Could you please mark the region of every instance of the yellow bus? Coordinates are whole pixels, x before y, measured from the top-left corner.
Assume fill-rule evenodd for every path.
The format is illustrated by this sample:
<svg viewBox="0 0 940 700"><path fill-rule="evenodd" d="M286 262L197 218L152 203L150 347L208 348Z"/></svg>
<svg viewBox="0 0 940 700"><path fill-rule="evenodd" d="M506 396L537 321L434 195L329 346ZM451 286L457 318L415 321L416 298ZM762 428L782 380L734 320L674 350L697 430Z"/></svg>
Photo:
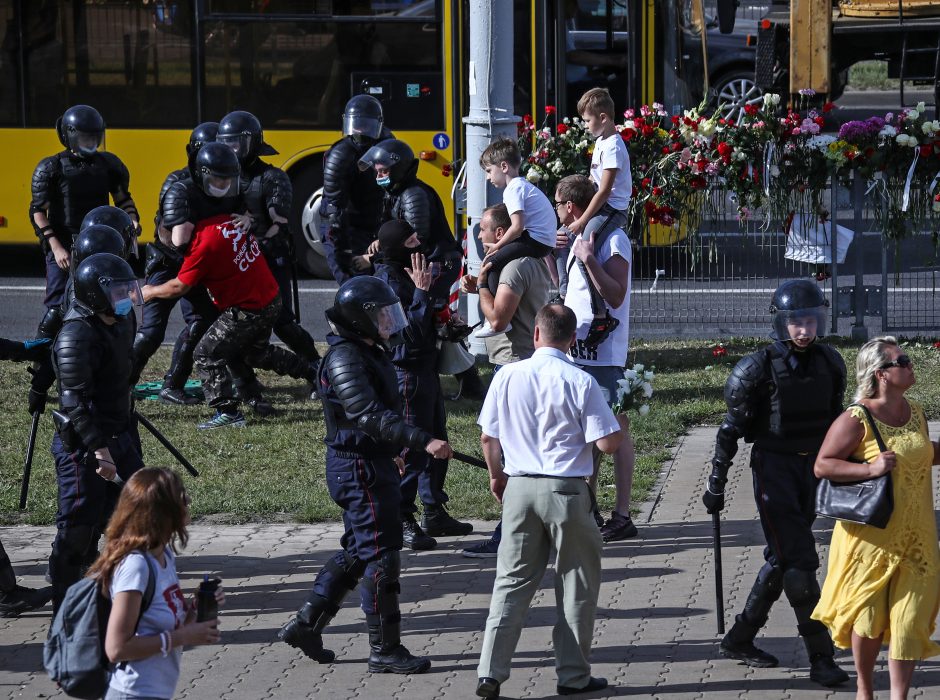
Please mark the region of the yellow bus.
<svg viewBox="0 0 940 700"><path fill-rule="evenodd" d="M468 0L0 0L0 151L4 156L0 205L0 243L27 243L36 241L28 217L31 172L41 158L61 150L53 126L68 106L83 103L95 106L107 121L106 149L120 156L131 172L131 191L142 217L143 241L148 241L159 188L167 172L183 166L189 131L199 122L217 120L233 109L249 110L261 119L266 138L281 154L269 159L288 173L295 187L292 229L298 238L299 261L308 272L327 277L318 214L323 154L340 135L342 107L352 94L369 93L382 101L387 125L422 157L419 175L449 201L455 175L442 166L458 161L462 152L462 116L467 113L466 83ZM542 116L545 105L557 106L558 114L572 114L578 94L592 85L610 86L619 108L652 100L662 87L653 49L664 25L654 13L663 0L522 0L515 2L515 113Z"/></svg>

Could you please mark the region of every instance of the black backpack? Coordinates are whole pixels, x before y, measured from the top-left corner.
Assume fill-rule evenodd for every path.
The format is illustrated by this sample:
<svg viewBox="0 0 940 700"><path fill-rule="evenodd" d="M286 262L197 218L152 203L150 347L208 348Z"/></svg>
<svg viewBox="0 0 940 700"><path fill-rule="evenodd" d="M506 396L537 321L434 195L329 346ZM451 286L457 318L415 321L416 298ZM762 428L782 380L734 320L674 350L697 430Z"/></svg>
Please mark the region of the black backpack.
<svg viewBox="0 0 940 700"><path fill-rule="evenodd" d="M94 700L101 698L107 692L110 674L113 669L104 651L104 643L112 602L100 593L97 579L84 578L69 587L53 621L50 632L44 644L43 661L44 667L50 678L70 697ZM137 625L145 611L149 608L155 593L156 573L150 557L144 554L148 567L148 581L142 599Z"/></svg>

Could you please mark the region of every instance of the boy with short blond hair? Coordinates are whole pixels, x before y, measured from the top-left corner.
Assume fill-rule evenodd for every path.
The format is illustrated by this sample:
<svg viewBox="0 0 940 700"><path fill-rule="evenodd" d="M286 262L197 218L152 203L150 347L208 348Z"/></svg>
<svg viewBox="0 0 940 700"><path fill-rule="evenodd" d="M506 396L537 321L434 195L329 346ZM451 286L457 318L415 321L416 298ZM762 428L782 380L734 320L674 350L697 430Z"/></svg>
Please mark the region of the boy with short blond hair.
<svg viewBox="0 0 940 700"><path fill-rule="evenodd" d="M480 164L485 171L488 181L496 188L506 188L502 199L509 213L511 225L501 238L490 250L483 262L488 265L487 286L495 297L498 288L500 271L512 260L524 257L542 258L551 253L555 246L557 221L554 209L549 199L529 181L519 175L522 158L516 141L504 137L493 142L481 153ZM486 338L497 334L487 323L475 335L479 338Z"/></svg>

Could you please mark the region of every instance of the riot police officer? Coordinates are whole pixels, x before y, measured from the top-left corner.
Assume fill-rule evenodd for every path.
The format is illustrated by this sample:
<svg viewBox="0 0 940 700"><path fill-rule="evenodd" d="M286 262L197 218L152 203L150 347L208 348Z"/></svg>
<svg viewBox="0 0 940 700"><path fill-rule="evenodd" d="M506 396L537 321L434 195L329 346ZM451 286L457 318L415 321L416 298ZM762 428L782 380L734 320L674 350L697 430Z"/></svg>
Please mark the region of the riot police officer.
<svg viewBox="0 0 940 700"><path fill-rule="evenodd" d="M83 260L74 271L74 299L65 315L63 326L53 345L53 363L59 387L60 411L53 414L57 432L52 441L58 487L57 531L49 561L54 608L60 604L68 587L79 579L97 556L97 544L120 493L115 478L125 481L143 465L140 441L132 415L130 392L131 352L136 322L133 307L140 302L140 290L132 268L123 258L106 253L96 253Z"/></svg>
<svg viewBox="0 0 940 700"><path fill-rule="evenodd" d="M783 282L773 294L771 309L773 314L774 343L739 360L725 386L725 399L728 409L717 436L712 470L702 499L710 514L724 508L724 489L740 437L753 444L750 461L755 498L765 539L764 564L735 623L720 643L720 654L757 667L775 667L778 659L754 646L754 639L767 620L771 608L782 592L786 594L796 616L797 627L809 655L811 680L828 687L848 681L848 675L833 661L834 649L827 627L810 617L821 593L816 578L819 560L811 527L815 517L815 492L818 481L813 472L815 457L832 421L841 413L847 373L842 357L834 348L816 341L825 328L827 301L816 284L806 279Z"/></svg>
<svg viewBox="0 0 940 700"><path fill-rule="evenodd" d="M36 167L32 177L32 198L29 211L30 219L44 251L46 260L46 294L44 302L47 312L40 326L57 324L51 317L59 315L68 273L70 251L74 236L78 234L83 217L96 207L108 204L110 194L116 206L128 213L136 222L139 217L129 191L129 173L122 161L114 154L98 150L104 137L106 123L94 107L77 105L68 109L55 125L58 137L65 150L55 155L42 159Z"/></svg>
<svg viewBox="0 0 940 700"><path fill-rule="evenodd" d="M327 261L336 281L341 284L351 277L360 274L367 274L370 270L370 263L364 255L374 240L382 219L384 192L376 184L374 176L371 172L363 172L357 166L360 159L377 141L394 137L385 126L381 102L369 95L356 95L347 102L343 114L343 138L333 144L325 156L323 167L323 197L321 201L321 213L330 223L324 242Z"/></svg>
<svg viewBox="0 0 940 700"><path fill-rule="evenodd" d="M319 368L318 392L323 405L327 434L326 478L331 498L343 509L346 530L341 540L342 547L318 573L307 602L279 633L279 638L319 663L330 663L335 653L324 648L321 634L351 590L361 583L361 605L367 620L370 647L369 670L374 672L421 673L431 667L429 659L413 657L400 641L399 582L402 533L400 522L400 475L394 459L404 447L444 459L453 455L449 444L404 421L398 385L388 354L400 341L407 322L399 300L387 284L373 277L359 276L345 282L338 290L333 306L325 313L335 331L326 335L329 348Z"/></svg>
<svg viewBox="0 0 940 700"><path fill-rule="evenodd" d="M386 190L383 205L383 220L404 220L416 231L421 244L421 251L429 261L439 263L441 272L430 291L438 308L447 307L451 288L459 277L463 253L451 230L443 204L436 191L417 177L418 162L408 144L396 139L388 139L378 143L367 151L359 161L359 167L364 171L374 172L376 183ZM461 385L459 394L467 398L482 399L485 392L475 366L455 376Z"/></svg>
<svg viewBox="0 0 940 700"><path fill-rule="evenodd" d="M174 278L179 271L183 258L183 251L172 242L172 224L167 226L165 212L167 200L171 204L177 217L174 222L190 220L193 224L220 211L234 212L239 204L236 197L224 198L217 204L214 198L199 198L192 175L197 155L204 144L215 140L219 124L205 121L193 129L186 147L187 166L169 173L161 187L155 219L154 240L148 244L145 271L145 284L156 286ZM193 289L179 301L186 325L175 343L170 367L165 376L159 398L166 403L185 405L197 403L196 399L187 397L183 389L193 367L192 355L196 345L217 315L204 287L200 286ZM133 379L135 383L149 360L163 342L170 315L176 303L177 299L152 299L144 305L141 322L134 344L134 372ZM190 197L196 201L195 212L190 209ZM186 206L186 216L177 211ZM178 182L180 187L170 192Z"/></svg>
<svg viewBox="0 0 940 700"><path fill-rule="evenodd" d="M262 160L261 155L276 155L277 151L264 141L261 124L253 114L245 111L235 111L225 116L220 123L217 140L231 147L238 157L241 169L241 191L251 217L251 231L259 243L268 265L278 284L283 303L281 314L274 326L274 334L295 353L311 361L319 361L319 356L312 337L297 321L293 304L292 285L296 284L293 255L293 243L288 225L292 199L292 187L290 179L283 170Z"/></svg>
<svg viewBox="0 0 940 700"><path fill-rule="evenodd" d="M408 222L396 219L385 222L379 229L378 238L380 245L375 277L386 282L399 299L406 310L408 324L403 334L404 342L394 347L392 360L396 371L405 417L408 423L428 432L446 438L446 415L440 381L437 369L439 351L434 300L430 292L434 279L432 269L421 252L418 235ZM437 536L460 536L472 533L472 524L459 522L448 514L444 505L448 499L442 477L447 471L446 464L440 465L422 450L407 450L403 458L405 467L402 476L402 525L404 545L414 550L426 550L436 547L436 541L415 520L415 500L419 493L424 507L424 523Z"/></svg>

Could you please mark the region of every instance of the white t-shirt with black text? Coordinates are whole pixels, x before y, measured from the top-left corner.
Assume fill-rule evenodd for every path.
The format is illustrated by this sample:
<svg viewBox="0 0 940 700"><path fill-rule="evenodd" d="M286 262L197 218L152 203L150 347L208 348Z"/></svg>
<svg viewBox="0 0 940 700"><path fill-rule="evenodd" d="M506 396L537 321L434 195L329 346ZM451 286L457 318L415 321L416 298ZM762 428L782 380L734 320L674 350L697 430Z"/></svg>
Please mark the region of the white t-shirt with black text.
<svg viewBox="0 0 940 700"><path fill-rule="evenodd" d="M556 240L557 220L554 207L550 200L534 185L523 177L515 177L507 184L503 196L503 202L506 206L510 215L521 211L524 216L524 227L528 232L531 239L554 248Z"/></svg>
<svg viewBox="0 0 940 700"><path fill-rule="evenodd" d="M607 137L596 139L591 162L590 177L598 187L604 170L613 169L617 170L612 189L608 197L607 203L615 210L626 212L629 206L632 192L632 179L629 154L628 150L619 133L615 133Z"/></svg>
<svg viewBox="0 0 940 700"><path fill-rule="evenodd" d="M110 688L132 696L167 699L173 698L180 673L181 648L174 648L165 658L160 653L145 659L119 663L110 679ZM153 601L140 618L136 636L152 636L178 628L185 622L186 607L175 566L175 556L169 547L165 551L165 566L161 567L158 561L148 553L156 575ZM115 571L110 588L111 600L120 592L137 591L143 594L147 586L149 571L143 554L133 551L124 558Z"/></svg>
<svg viewBox="0 0 940 700"><path fill-rule="evenodd" d="M575 363L581 365L624 367L627 359L629 340L629 318L632 281L632 248L630 240L621 229L615 229L596 252L596 258L602 266L613 256L619 256L628 263L629 272L625 297L620 306L615 308L608 306L611 315L619 320L619 326L593 351L588 351L584 345L593 317L589 288L580 267L572 253L569 275L565 305L573 310L577 319L577 329L576 344L568 351ZM582 236L588 236L603 223L605 216L596 216L589 222Z"/></svg>

